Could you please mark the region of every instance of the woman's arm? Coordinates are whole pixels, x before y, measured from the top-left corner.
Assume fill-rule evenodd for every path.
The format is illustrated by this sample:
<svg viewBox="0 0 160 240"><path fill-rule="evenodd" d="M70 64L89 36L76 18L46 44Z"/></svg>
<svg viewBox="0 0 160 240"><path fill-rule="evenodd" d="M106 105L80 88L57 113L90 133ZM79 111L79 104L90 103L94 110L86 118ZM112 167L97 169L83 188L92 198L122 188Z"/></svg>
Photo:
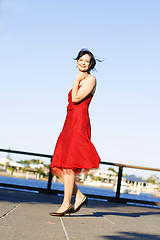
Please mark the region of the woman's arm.
<svg viewBox="0 0 160 240"><path fill-rule="evenodd" d="M94 88L95 88L96 84L96 78L93 76L89 75L83 82L82 86L78 89L79 85L79 84L82 80L78 77L77 76L73 84L72 93L72 102L76 102L75 103L79 102L85 98L90 93L91 93Z"/></svg>

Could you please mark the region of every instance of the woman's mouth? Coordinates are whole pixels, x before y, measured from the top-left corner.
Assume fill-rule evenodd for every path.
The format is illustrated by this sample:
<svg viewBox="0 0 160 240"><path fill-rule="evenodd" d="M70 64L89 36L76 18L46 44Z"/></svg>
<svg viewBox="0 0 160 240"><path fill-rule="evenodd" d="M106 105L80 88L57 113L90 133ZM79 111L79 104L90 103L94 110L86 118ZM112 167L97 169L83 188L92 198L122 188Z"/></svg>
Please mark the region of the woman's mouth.
<svg viewBox="0 0 160 240"><path fill-rule="evenodd" d="M85 66L84 65L80 65L80 67L85 68Z"/></svg>

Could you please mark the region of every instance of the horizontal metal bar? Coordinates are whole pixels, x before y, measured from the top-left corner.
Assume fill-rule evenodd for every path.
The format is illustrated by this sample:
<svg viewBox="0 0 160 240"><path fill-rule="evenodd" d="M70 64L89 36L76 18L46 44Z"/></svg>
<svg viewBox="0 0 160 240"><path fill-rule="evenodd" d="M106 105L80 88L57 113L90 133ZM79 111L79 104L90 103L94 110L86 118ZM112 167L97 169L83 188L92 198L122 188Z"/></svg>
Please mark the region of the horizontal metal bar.
<svg viewBox="0 0 160 240"><path fill-rule="evenodd" d="M55 190L53 189L52 191L50 190L49 192L48 190L49 189L35 187L27 186L19 185L4 183L0 183L0 186L10 188L25 190L33 191L37 192L38 191L40 193L46 193L50 192L50 191L53 193L51 194L55 194L55 195L59 194L63 194L65 192L61 190Z"/></svg>
<svg viewBox="0 0 160 240"><path fill-rule="evenodd" d="M37 153L27 152L14 150L0 149L0 152L5 152L17 154L27 155L36 156L48 158L51 158L52 156L53 155L43 154Z"/></svg>
<svg viewBox="0 0 160 240"><path fill-rule="evenodd" d="M127 168L132 168L145 170L156 171L160 171L160 169L156 168L152 168L139 166L130 165L124 164L114 163L106 162L102 161L104 162L100 162L100 164L109 165L111 165L124 168L124 167Z"/></svg>

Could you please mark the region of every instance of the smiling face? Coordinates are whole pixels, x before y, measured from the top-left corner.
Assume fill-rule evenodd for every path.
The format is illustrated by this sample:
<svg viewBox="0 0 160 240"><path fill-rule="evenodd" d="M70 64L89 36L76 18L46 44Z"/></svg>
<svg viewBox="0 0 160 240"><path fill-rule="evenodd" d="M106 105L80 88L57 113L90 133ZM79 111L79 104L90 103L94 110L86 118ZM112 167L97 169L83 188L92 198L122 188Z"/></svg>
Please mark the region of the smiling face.
<svg viewBox="0 0 160 240"><path fill-rule="evenodd" d="M77 60L77 64L79 71L84 72L88 72L89 70L91 57L87 54L85 54Z"/></svg>

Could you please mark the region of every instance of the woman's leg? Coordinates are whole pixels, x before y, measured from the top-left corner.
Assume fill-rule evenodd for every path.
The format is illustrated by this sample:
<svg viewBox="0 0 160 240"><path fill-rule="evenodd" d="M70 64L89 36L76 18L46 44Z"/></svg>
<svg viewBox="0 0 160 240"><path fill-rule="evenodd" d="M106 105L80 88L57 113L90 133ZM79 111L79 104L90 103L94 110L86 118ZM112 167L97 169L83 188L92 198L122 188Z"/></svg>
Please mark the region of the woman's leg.
<svg viewBox="0 0 160 240"><path fill-rule="evenodd" d="M67 174L66 171L63 176L64 186L64 198L62 204L58 210L57 213L62 212L64 212L71 204L71 200L74 186L75 180L75 174L71 169L70 174ZM65 171L65 169L63 170Z"/></svg>
<svg viewBox="0 0 160 240"><path fill-rule="evenodd" d="M83 195L77 186L75 182L74 181L73 194L75 198L82 198L83 196ZM64 183L64 175L60 175L58 176L60 180Z"/></svg>
<svg viewBox="0 0 160 240"><path fill-rule="evenodd" d="M64 168L64 174L60 173L57 172L57 175L64 184L64 198L63 202L61 206L58 210L57 212L63 212L63 209L66 210L66 209L70 204L71 199L72 195L73 194L75 197L75 207L77 207L83 198L84 196L81 192L77 186L75 182L75 175L73 171L71 170L69 171L71 171L68 175L65 170ZM69 190L68 187L66 185L70 186L69 187ZM72 194L71 195L71 191L72 189ZM72 175L71 176L71 177L68 176ZM65 205L69 204L68 205L68 206ZM74 178L74 182L73 180ZM69 177L66 177L67 176Z"/></svg>

